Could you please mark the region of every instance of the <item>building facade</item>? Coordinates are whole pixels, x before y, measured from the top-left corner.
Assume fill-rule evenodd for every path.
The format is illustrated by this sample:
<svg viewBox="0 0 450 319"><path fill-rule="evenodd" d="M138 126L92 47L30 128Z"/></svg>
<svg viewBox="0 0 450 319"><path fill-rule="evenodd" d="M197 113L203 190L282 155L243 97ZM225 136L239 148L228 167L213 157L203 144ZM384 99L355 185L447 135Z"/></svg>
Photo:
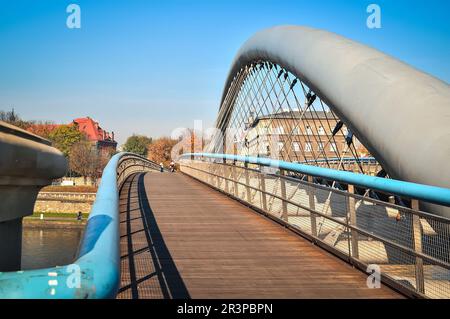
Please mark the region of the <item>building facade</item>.
<svg viewBox="0 0 450 319"><path fill-rule="evenodd" d="M114 136L114 132L109 132L105 130L100 126L98 122L89 117L83 118L78 118L72 121L69 125L76 125L79 131L84 134L88 141L90 141L94 148L102 152L110 154L116 151L117 145ZM47 137L57 128L63 125L60 124L46 123L33 123L26 129L30 132L38 135L43 137Z"/></svg>
<svg viewBox="0 0 450 319"><path fill-rule="evenodd" d="M293 112L282 112L253 119L250 115L241 138L237 138L236 142L241 144L237 147L239 155L244 155L274 158L292 162L313 164L317 166L337 168L354 171L364 170L373 175L380 169L379 165L373 165L375 161L371 157L368 151L345 125L332 115L331 111L310 111L304 112L297 111ZM357 166L369 164L372 168L362 168Z"/></svg>

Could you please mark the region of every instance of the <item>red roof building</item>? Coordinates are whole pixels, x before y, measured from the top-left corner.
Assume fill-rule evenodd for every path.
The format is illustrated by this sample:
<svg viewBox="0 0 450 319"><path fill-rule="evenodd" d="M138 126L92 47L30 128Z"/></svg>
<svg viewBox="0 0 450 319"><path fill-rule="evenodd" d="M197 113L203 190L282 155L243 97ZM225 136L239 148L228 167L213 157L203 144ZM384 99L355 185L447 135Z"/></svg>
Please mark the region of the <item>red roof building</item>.
<svg viewBox="0 0 450 319"><path fill-rule="evenodd" d="M79 131L83 132L90 141L96 144L98 150L104 150L108 150L107 149L115 151L118 143L114 139L114 132L110 133L100 127L98 122L95 121L89 117L84 118L78 118L72 121L77 124Z"/></svg>
<svg viewBox="0 0 450 319"><path fill-rule="evenodd" d="M68 125L76 125L79 131L83 133L86 137L98 150L108 152L115 152L117 147L117 143L114 138L114 132L110 133L100 127L98 122L95 121L89 117L84 118L78 118ZM55 129L61 125L59 124L41 123L37 123L29 126L26 130L30 132L40 136L47 137Z"/></svg>

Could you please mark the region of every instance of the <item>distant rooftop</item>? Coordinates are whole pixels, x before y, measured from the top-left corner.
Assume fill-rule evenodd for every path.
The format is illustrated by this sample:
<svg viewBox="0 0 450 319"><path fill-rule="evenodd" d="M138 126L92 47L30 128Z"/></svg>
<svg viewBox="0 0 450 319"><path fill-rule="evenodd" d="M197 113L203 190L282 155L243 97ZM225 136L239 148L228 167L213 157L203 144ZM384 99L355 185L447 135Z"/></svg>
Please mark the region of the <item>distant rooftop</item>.
<svg viewBox="0 0 450 319"><path fill-rule="evenodd" d="M88 138L89 140L94 141L103 141L107 140L114 141L114 133L110 133L100 127L98 122L89 117L83 118L78 118L72 121L77 124L80 131L84 133Z"/></svg>

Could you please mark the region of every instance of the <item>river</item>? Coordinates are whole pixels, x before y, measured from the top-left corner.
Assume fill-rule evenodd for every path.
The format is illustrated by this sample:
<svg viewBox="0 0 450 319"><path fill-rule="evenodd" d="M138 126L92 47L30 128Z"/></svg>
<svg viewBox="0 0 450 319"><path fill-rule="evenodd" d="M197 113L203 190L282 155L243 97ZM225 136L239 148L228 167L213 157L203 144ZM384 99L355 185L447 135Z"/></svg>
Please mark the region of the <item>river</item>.
<svg viewBox="0 0 450 319"><path fill-rule="evenodd" d="M26 270L50 267L58 265L64 265L69 264L74 261L83 232L83 229L79 228L32 228L24 227L22 245L22 269Z"/></svg>

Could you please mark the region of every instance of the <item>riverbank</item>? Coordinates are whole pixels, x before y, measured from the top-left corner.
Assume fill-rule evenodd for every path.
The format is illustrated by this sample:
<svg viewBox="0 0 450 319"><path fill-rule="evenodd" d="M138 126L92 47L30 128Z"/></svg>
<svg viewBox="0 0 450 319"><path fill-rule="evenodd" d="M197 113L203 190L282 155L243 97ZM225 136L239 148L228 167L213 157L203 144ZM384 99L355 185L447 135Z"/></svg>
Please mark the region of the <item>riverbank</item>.
<svg viewBox="0 0 450 319"><path fill-rule="evenodd" d="M71 220L57 219L59 220L51 219L44 219L44 220L33 218L23 218L23 229L43 228L48 229L52 228L65 229L84 229L86 225L87 221L86 220L80 221L75 220Z"/></svg>
<svg viewBox="0 0 450 319"><path fill-rule="evenodd" d="M26 228L84 228L87 222L88 214L82 214L82 220L77 220L77 214L73 213L42 213L36 212L31 216L23 218L23 227Z"/></svg>

